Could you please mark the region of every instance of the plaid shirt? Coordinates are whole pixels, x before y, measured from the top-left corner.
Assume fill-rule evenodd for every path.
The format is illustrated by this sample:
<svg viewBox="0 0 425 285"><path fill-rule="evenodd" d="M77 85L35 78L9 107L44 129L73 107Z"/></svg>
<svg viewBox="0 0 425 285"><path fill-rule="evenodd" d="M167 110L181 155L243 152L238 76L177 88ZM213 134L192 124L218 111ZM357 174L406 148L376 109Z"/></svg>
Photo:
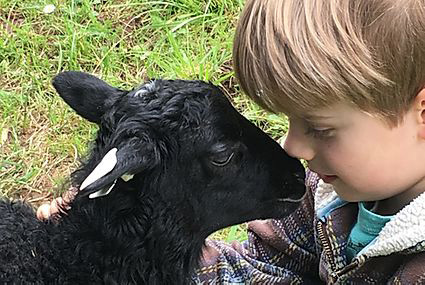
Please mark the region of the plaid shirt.
<svg viewBox="0 0 425 285"><path fill-rule="evenodd" d="M425 284L425 239L405 249L385 255L375 254L377 256L360 255L351 261L347 260L345 253L347 239L351 229L356 221L358 212L357 203L348 203L337 198L328 201L316 193L319 183L318 175L308 171L306 182L308 189L307 195L299 208L289 216L280 220L267 220L250 222L248 229L248 241L242 244L235 242L231 244L208 240L201 260L202 265L193 278L194 283L199 284L410 284ZM318 206L321 202L323 206L319 210Z"/></svg>

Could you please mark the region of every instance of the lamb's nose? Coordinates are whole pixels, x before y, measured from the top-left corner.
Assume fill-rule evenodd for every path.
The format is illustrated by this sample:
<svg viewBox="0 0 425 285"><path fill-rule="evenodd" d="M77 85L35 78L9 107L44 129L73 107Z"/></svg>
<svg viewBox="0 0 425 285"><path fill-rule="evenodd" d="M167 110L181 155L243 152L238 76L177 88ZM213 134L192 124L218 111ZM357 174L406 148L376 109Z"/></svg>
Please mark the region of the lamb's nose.
<svg viewBox="0 0 425 285"><path fill-rule="evenodd" d="M304 196L306 191L305 180L305 174L304 170L299 172L293 173L293 178L292 183L293 181L293 187L290 189L291 193L288 198L289 198L288 201L296 203L301 201L302 200Z"/></svg>

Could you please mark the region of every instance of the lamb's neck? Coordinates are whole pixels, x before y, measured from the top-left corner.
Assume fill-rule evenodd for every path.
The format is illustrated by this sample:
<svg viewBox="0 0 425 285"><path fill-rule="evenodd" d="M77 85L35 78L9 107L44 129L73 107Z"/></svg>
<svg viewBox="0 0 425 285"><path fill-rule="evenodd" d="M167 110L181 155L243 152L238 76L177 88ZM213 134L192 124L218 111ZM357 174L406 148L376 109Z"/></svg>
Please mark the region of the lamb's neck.
<svg viewBox="0 0 425 285"><path fill-rule="evenodd" d="M183 232L178 223L173 219L165 218L161 218L158 220L152 220L152 225L147 237L147 247L148 254L152 259L152 263L158 268L163 271L168 272L170 279L174 276L175 280L183 279L189 276L194 270L198 264L204 243L204 238L197 238ZM184 284L188 284L186 281Z"/></svg>
<svg viewBox="0 0 425 285"><path fill-rule="evenodd" d="M204 237L197 237L183 229L183 220L168 211L166 205L161 205L146 198L142 201L135 201L124 197L116 196L109 199L100 199L96 201L91 201L86 198L76 199L67 216L63 218L59 225L68 237L75 242L74 248L82 253L77 255L86 258L89 263L92 257L99 258L99 252L102 252L105 258L97 265L101 274L113 274L126 275L137 280L143 280L152 272L156 272L156 276L162 281L171 281L163 284L178 284L177 280L184 280L181 284L187 284L186 278L191 274L197 265L204 241ZM116 272L105 272L111 269L111 263ZM66 226L70 224L74 225L72 227Z"/></svg>

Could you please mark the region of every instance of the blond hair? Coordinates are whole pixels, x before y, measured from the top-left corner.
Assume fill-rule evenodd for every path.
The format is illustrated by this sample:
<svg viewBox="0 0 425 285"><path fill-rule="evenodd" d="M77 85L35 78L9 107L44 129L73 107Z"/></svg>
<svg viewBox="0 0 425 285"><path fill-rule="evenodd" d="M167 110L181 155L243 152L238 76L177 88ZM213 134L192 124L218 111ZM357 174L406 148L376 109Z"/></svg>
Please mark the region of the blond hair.
<svg viewBox="0 0 425 285"><path fill-rule="evenodd" d="M274 112L295 113L304 113L339 102L350 102L362 110L380 115L392 122L398 123L401 115L408 109L413 99L424 86L425 74L425 0L247 0L238 24L233 51L235 71L243 90L260 105Z"/></svg>

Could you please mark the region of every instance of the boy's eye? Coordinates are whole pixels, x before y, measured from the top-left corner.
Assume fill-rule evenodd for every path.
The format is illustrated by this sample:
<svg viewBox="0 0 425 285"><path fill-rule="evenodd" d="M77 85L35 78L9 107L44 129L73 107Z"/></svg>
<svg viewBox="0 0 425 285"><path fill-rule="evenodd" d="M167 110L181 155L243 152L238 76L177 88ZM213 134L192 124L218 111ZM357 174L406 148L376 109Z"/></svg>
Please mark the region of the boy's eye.
<svg viewBox="0 0 425 285"><path fill-rule="evenodd" d="M323 128L323 129L311 127L309 126L306 131L305 134L314 137L312 138L325 139L331 137L333 134L334 129L330 128Z"/></svg>

